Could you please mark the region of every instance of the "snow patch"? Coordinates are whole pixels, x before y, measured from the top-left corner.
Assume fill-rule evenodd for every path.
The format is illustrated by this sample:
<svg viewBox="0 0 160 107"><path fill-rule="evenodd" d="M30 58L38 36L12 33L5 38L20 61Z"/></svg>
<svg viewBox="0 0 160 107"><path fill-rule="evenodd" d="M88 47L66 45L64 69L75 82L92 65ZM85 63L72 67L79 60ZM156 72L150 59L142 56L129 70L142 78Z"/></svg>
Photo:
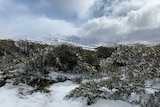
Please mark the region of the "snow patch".
<svg viewBox="0 0 160 107"><path fill-rule="evenodd" d="M101 99L99 100L94 104L90 106L86 105L86 103L84 100L80 99L74 99L67 100L63 98L70 92L70 91L79 86L79 85L74 83L70 81L66 81L66 82L57 83L53 85L50 87L51 93L48 95L39 92L35 93L31 94L33 95L28 95L22 98L20 98L20 96L18 93L18 88L9 85L5 85L5 86L0 88L0 100L1 104L0 107L65 107L63 106L68 107L136 107L126 102L120 101L105 100Z"/></svg>

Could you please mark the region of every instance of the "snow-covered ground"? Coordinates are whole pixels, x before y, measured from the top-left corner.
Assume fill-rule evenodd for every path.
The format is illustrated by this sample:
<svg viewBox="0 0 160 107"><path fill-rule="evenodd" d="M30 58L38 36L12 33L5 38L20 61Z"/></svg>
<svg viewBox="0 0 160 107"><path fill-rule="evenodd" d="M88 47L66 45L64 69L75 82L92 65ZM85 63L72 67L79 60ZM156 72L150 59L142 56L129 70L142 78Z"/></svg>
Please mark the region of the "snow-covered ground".
<svg viewBox="0 0 160 107"><path fill-rule="evenodd" d="M22 96L18 94L18 88L14 87L10 85L5 85L5 86L0 88L0 107L136 107L132 105L131 105L128 103L121 101L117 101L103 100L101 99L99 100L94 104L90 106L87 106L85 100L79 99L75 99L67 100L63 98L69 93L67 92L69 92L73 89L79 85L67 80L66 82L57 83L51 86L50 88L51 92L50 95L48 95L38 92L31 95L27 95L22 97Z"/></svg>

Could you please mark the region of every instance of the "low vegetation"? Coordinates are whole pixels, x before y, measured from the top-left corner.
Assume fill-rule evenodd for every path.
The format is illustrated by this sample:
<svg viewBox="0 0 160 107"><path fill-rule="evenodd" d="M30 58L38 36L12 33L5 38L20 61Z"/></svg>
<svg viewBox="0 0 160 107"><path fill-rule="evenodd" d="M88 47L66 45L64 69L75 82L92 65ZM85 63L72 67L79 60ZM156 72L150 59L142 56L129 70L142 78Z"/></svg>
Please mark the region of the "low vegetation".
<svg viewBox="0 0 160 107"><path fill-rule="evenodd" d="M143 107L159 107L160 103L160 46L149 46L137 44L130 46L122 46L122 45L115 47L98 47L93 51L84 49L80 47L76 47L71 45L64 44L56 46L53 46L45 44L36 43L29 41L0 40L0 88L6 84L20 85L23 84L32 87L31 93L37 91L49 93L48 87L55 83L59 82L63 82L69 80L80 84L80 86L70 92L65 98L69 99L72 98L83 98L87 100L87 104L90 105L96 102L96 100L100 98L105 99L126 101L135 105L139 105ZM51 78L49 74L53 72L53 71L66 73L67 74L80 74L82 77L76 77L71 79L63 76L59 76L56 78ZM148 91L152 89L152 93ZM84 79L88 81L83 82ZM21 90L20 93L24 93Z"/></svg>

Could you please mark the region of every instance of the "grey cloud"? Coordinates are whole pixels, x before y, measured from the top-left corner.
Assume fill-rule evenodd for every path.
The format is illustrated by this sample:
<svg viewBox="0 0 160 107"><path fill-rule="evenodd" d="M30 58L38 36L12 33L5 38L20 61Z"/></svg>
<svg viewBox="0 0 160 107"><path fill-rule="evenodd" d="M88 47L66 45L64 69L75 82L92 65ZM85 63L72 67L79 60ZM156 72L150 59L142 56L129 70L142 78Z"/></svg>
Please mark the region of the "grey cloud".
<svg viewBox="0 0 160 107"><path fill-rule="evenodd" d="M158 0L107 0L82 0L78 1L74 0L17 0L0 0L0 35L2 39L2 37L6 37L8 36L1 36L2 35L9 35L8 37L15 37L16 35L22 38L27 38L26 34L27 35L32 35L29 37L37 37L43 35L53 34L54 33L66 37L67 40L83 44L96 44L103 43L105 44L133 42L158 43L160 40L160 1ZM79 26L77 23L78 20Z"/></svg>
<svg viewBox="0 0 160 107"><path fill-rule="evenodd" d="M97 42L106 42L116 43L114 42L121 43L127 41L132 41L132 42L136 41L143 42L141 41L154 42L156 39L156 41L160 41L160 1L158 2L155 0L151 1L153 2L151 3L148 1L143 0L139 2L138 0L129 0L130 2L129 4L127 0L121 0L119 7L117 4L119 3L112 3L116 5L117 6L112 5L112 7L117 7L117 9L116 10L123 8L123 5L120 4L124 4L129 6L128 7L136 6L137 2L139 4L138 8L124 11L123 9L124 14L125 12L127 13L126 16L113 16L113 14L117 14L121 13L121 11L117 12L118 11L113 11L116 9L112 9L113 13L108 16L104 16L93 19L89 21L85 24L83 26L79 33L82 36L91 40L93 40L93 38L96 38Z"/></svg>
<svg viewBox="0 0 160 107"><path fill-rule="evenodd" d="M88 15L89 9L94 3L95 0L86 0L88 1L84 0L79 1L73 0L40 0L38 4L35 6L34 11L36 15L36 13L43 14L44 14L49 17L62 19L69 20L83 20L89 17Z"/></svg>
<svg viewBox="0 0 160 107"><path fill-rule="evenodd" d="M73 0L1 0L0 3L0 16L12 17L12 15L17 16L15 15L30 14L41 17L41 16L45 15L44 16L54 19L63 20L69 21L74 23L77 22L83 22L83 21L88 19L90 15L89 12L90 12L89 8L93 5L95 0L83 0L79 1Z"/></svg>
<svg viewBox="0 0 160 107"><path fill-rule="evenodd" d="M17 15L22 15L27 14L29 10L27 6L19 3L15 3L14 0L1 0L0 3L0 18L8 18L8 20L11 16L11 18Z"/></svg>
<svg viewBox="0 0 160 107"><path fill-rule="evenodd" d="M148 6L150 7L145 7L138 11L132 12L130 12L130 13L127 18L128 18L127 20L127 24L129 24L132 28L143 29L152 28L150 29L158 27L160 24L160 3L159 5L151 6L152 7Z"/></svg>
<svg viewBox="0 0 160 107"><path fill-rule="evenodd" d="M3 38L3 37L12 38L17 37L26 39L27 38L36 37L40 36L40 37L51 34L55 33L56 34L69 35L73 35L77 32L78 28L74 27L75 26L71 23L61 20L53 20L46 17L40 17L29 15L25 15L27 16L18 16L14 18L16 19L8 20L10 21L3 19L4 20L0 20L0 25L4 25L2 26L0 26L0 37Z"/></svg>
<svg viewBox="0 0 160 107"><path fill-rule="evenodd" d="M101 17L103 16L116 17L126 16L130 11L137 10L143 5L141 1L140 3L138 0L97 0L95 4L92 7L92 11L93 9L92 13L93 17Z"/></svg>
<svg viewBox="0 0 160 107"><path fill-rule="evenodd" d="M60 19L56 19L45 16L45 10L44 15L39 13L33 13L37 11L41 11L40 1L41 0L25 0L27 1L21 0L0 0L0 38L17 38L17 37L22 39L23 37L24 39L28 38L41 36L41 37L52 33L66 35L71 35L75 34L76 31L77 33L78 28L74 26L74 24L70 22L69 22L62 18ZM49 13L47 14L51 14L53 13Z"/></svg>
<svg viewBox="0 0 160 107"><path fill-rule="evenodd" d="M123 32L124 32L124 28L123 26L125 25L121 25L121 23L116 20L112 19L109 19L105 17L101 17L101 18L96 19L89 22L83 26L79 33L79 35L81 35L83 37L93 40L93 38L95 39L94 42L96 39L97 44L99 42L114 42L120 40L121 37Z"/></svg>

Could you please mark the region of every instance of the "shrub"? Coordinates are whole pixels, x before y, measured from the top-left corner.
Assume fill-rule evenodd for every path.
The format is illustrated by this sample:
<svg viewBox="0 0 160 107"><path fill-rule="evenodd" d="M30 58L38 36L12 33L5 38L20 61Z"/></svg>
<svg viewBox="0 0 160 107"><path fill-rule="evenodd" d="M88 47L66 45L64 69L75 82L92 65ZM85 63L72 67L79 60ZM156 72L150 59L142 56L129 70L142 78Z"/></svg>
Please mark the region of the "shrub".
<svg viewBox="0 0 160 107"><path fill-rule="evenodd" d="M149 97L150 98L146 100L148 101L144 104L144 107L159 107L160 105L160 91L156 92L155 93L150 95Z"/></svg>
<svg viewBox="0 0 160 107"><path fill-rule="evenodd" d="M56 67L57 65L56 56L54 51L51 51L47 53L45 58L44 61L45 66L52 67Z"/></svg>
<svg viewBox="0 0 160 107"><path fill-rule="evenodd" d="M98 47L96 51L97 54L99 58L106 58L111 56L112 54L116 49L117 48L111 47L106 47L100 46L102 47Z"/></svg>
<svg viewBox="0 0 160 107"><path fill-rule="evenodd" d="M1 79L0 80L0 87L4 86L6 83L6 81Z"/></svg>
<svg viewBox="0 0 160 107"><path fill-rule="evenodd" d="M84 55L82 57L84 62L85 62L93 66L98 66L99 64L99 60L95 52L93 51L84 51Z"/></svg>
<svg viewBox="0 0 160 107"><path fill-rule="evenodd" d="M129 46L120 46L116 48L118 49L114 51L111 56L105 59L101 59L100 62L101 71L97 72L93 72L95 73L95 75L103 74L103 76L99 76L99 80L95 80L97 78L93 78L94 80L96 82L88 82L80 85L80 86L69 93L68 98L75 98L79 97L86 98L88 104L92 104L97 100L95 99L101 98L113 100L121 100L129 102L133 104L137 104L141 105L145 107L152 106L158 107L159 103L159 94L155 92L154 97L149 98L150 95L150 94L146 92L147 85L145 84L146 80L148 80L153 81L152 85L156 84L156 81L160 81L159 77L160 75L160 71L159 73L160 68L159 63L160 58L159 55L160 55L158 50L157 47L153 48L154 47L148 47L144 45L136 44L137 45ZM131 95L136 95L137 99L131 99L134 97ZM106 80L102 79L100 79L103 78L107 78ZM85 69L84 72L86 72Z"/></svg>
<svg viewBox="0 0 160 107"><path fill-rule="evenodd" d="M65 71L69 70L73 70L73 68L77 65L78 61L78 58L76 54L72 48L72 46L66 45L62 44L64 45L57 46L54 51L56 56L57 57L61 67L63 67L61 69Z"/></svg>
<svg viewBox="0 0 160 107"><path fill-rule="evenodd" d="M36 89L33 91L47 92L48 94L49 90L47 90L47 86L48 87L54 83L55 83L54 80L50 80L45 78L34 78L32 79L28 78L27 85L29 85L33 87L34 88Z"/></svg>
<svg viewBox="0 0 160 107"><path fill-rule="evenodd" d="M1 52L3 56L5 53L9 55L14 56L14 57L18 55L16 54L21 55L21 49L15 45L15 41L11 40L0 40L0 54Z"/></svg>

